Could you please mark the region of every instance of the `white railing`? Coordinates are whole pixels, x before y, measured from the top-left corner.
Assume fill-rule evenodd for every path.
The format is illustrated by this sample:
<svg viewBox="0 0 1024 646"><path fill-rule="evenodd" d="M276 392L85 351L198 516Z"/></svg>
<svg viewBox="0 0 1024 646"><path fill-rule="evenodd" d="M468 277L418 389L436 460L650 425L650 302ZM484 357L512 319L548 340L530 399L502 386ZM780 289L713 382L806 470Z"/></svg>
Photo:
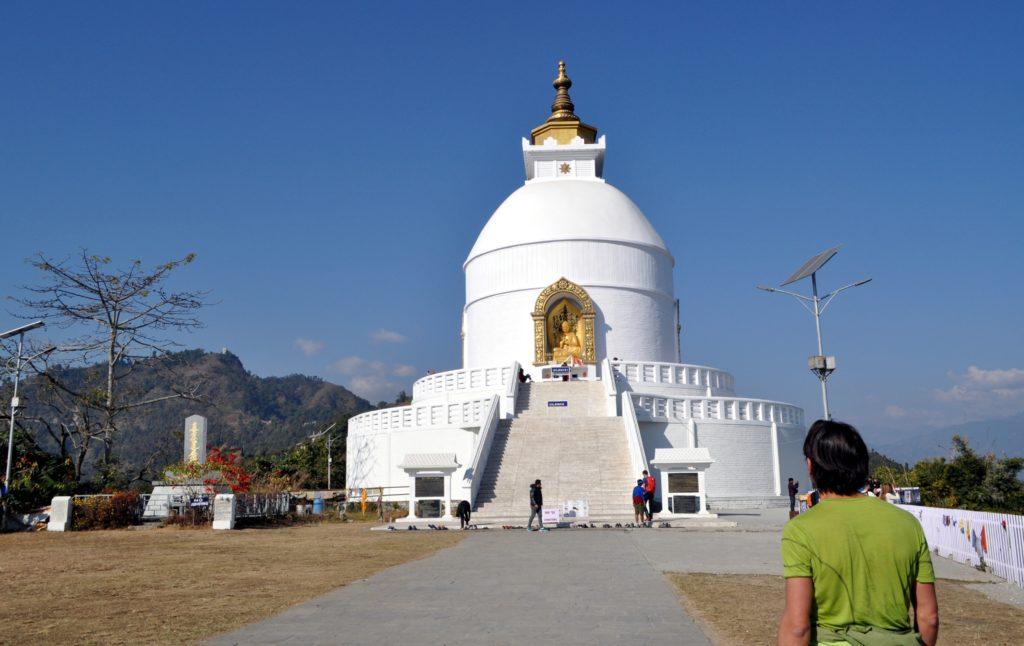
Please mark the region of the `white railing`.
<svg viewBox="0 0 1024 646"><path fill-rule="evenodd" d="M417 380L413 385L413 400L450 393L489 389L496 390L514 380L517 375L517 371L508 366L502 367L474 368L449 371L428 375Z"/></svg>
<svg viewBox="0 0 1024 646"><path fill-rule="evenodd" d="M610 362L614 370L632 385L649 385L676 386L705 389L707 396L718 394L734 394L734 380L731 374L711 367L688 364L618 360Z"/></svg>
<svg viewBox="0 0 1024 646"><path fill-rule="evenodd" d="M519 383L518 374L521 366L517 360L512 365L510 371L512 378L508 379L504 395L503 405L500 412L504 417L511 418L515 413L518 394Z"/></svg>
<svg viewBox="0 0 1024 646"><path fill-rule="evenodd" d="M898 505L919 519L931 550L941 556L976 567L984 565L996 575L1024 588L1024 516L1017 515L904 505Z"/></svg>
<svg viewBox="0 0 1024 646"><path fill-rule="evenodd" d="M774 422L781 425L804 426L803 410L798 407L778 402L757 399L737 398L673 397L631 393L632 400L636 407L638 417L644 421L701 420L744 421L770 423Z"/></svg>
<svg viewBox="0 0 1024 646"><path fill-rule="evenodd" d="M470 494L470 504L475 507L478 490L486 469L494 435L500 419L499 397L495 394L492 398L490 407L481 426L473 456L464 474L464 480L469 480Z"/></svg>
<svg viewBox="0 0 1024 646"><path fill-rule="evenodd" d="M622 393L622 417L631 460L632 472L638 474L649 470L638 421L632 398L630 393Z"/></svg>
<svg viewBox="0 0 1024 646"><path fill-rule="evenodd" d="M485 398L453 403L430 403L382 409L361 414L348 420L349 435L371 432L391 430L406 430L437 427L465 427L480 426L493 397Z"/></svg>
<svg viewBox="0 0 1024 646"><path fill-rule="evenodd" d="M605 393L607 405L607 416L618 416L618 390L616 376L610 359L606 358L602 361L601 372L601 376Z"/></svg>

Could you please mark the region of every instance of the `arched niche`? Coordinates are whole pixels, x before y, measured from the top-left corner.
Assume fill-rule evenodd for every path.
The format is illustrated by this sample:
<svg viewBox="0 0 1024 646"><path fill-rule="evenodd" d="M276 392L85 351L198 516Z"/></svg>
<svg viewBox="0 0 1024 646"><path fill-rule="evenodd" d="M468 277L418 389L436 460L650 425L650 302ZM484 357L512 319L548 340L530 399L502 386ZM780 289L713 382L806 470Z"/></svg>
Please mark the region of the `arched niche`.
<svg viewBox="0 0 1024 646"><path fill-rule="evenodd" d="M581 347L579 359L586 364L596 364L596 357L594 323L596 317L591 299L586 290L566 278L562 277L544 289L537 298L532 316L534 327L535 354L534 365L546 365L555 361L553 354L565 351L559 348L562 334L562 323L568 323L571 332L575 334Z"/></svg>

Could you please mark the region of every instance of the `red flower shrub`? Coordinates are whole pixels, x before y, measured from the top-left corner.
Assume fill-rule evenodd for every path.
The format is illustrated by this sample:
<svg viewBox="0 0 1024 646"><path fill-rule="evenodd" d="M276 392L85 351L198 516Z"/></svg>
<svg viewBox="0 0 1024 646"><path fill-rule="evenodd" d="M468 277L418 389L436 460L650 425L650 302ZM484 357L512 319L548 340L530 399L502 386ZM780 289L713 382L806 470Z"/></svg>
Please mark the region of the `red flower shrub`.
<svg viewBox="0 0 1024 646"><path fill-rule="evenodd" d="M252 484L253 475L247 471L243 465L240 452L234 451L224 451L216 447L208 449L206 465L208 469L215 470L220 473L220 479L210 479L203 482L208 485L227 484L234 493L241 493L248 492Z"/></svg>

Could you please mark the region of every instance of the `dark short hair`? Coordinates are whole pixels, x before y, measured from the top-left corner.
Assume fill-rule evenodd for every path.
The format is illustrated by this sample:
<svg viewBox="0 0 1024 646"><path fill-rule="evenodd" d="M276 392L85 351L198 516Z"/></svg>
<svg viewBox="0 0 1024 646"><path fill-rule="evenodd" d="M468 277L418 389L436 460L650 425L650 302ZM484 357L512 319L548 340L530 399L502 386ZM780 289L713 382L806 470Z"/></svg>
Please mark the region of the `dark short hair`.
<svg viewBox="0 0 1024 646"><path fill-rule="evenodd" d="M642 485L643 484L643 480L642 479L638 479L637 482L638 485Z"/></svg>
<svg viewBox="0 0 1024 646"><path fill-rule="evenodd" d="M789 481L793 481L793 478L791 477L788 478Z"/></svg>
<svg viewBox="0 0 1024 646"><path fill-rule="evenodd" d="M643 470L642 474L643 473L644 474L648 474L648 471L647 470Z"/></svg>
<svg viewBox="0 0 1024 646"><path fill-rule="evenodd" d="M858 431L851 425L835 421L817 420L809 429L803 447L803 454L811 461L811 476L816 488L820 491L844 495L852 495L861 489L867 481L869 457L867 447Z"/></svg>
<svg viewBox="0 0 1024 646"><path fill-rule="evenodd" d="M540 479L536 479L534 484L538 485L541 484L541 480Z"/></svg>

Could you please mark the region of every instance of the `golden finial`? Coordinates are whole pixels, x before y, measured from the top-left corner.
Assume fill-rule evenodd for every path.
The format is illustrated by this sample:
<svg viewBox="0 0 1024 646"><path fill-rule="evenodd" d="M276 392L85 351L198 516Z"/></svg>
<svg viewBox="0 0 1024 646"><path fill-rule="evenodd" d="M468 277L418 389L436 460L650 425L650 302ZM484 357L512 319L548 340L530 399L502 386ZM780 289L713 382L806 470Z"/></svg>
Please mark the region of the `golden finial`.
<svg viewBox="0 0 1024 646"><path fill-rule="evenodd" d="M531 131L531 140L534 145L542 144L547 138L553 137L559 145L569 144L577 137L583 138L584 143L594 143L596 139L597 129L582 123L574 111L574 106L569 95L569 89L572 85L572 80L566 75L566 66L564 60L559 60L558 65L558 74L552 85L556 90L556 96L551 108L551 114L545 122Z"/></svg>
<svg viewBox="0 0 1024 646"><path fill-rule="evenodd" d="M553 86L556 90L556 97L552 107L552 114L547 121L573 119L578 119L574 113L574 105L569 96L568 90L572 85L572 81L566 74L565 65L565 61L559 61L558 66L558 76L553 82Z"/></svg>

